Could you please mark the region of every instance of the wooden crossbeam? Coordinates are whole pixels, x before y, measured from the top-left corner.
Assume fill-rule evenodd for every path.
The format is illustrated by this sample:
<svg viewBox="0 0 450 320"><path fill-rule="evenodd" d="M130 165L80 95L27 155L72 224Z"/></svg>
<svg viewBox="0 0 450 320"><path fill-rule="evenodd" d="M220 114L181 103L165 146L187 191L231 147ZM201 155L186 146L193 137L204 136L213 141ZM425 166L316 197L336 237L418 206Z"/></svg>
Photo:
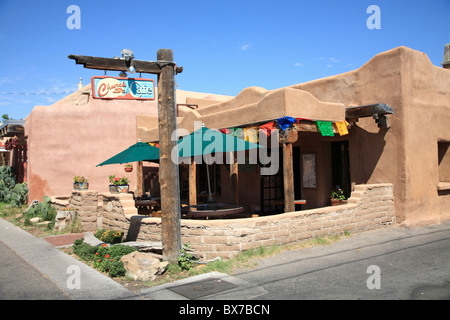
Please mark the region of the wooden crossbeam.
<svg viewBox="0 0 450 320"><path fill-rule="evenodd" d="M347 119L351 119L367 117L372 117L373 115L377 115L394 114L394 112L392 108L387 104L382 104L378 103L380 104L376 104L361 106L346 108L346 117Z"/></svg>
<svg viewBox="0 0 450 320"><path fill-rule="evenodd" d="M122 71L127 72L129 65L126 60L120 59L98 57L78 55L69 55L67 58L75 60L76 64L81 64L84 68L102 70L118 71ZM148 61L137 60L133 60L134 65L136 73L140 73L161 74L161 65L156 62Z"/></svg>

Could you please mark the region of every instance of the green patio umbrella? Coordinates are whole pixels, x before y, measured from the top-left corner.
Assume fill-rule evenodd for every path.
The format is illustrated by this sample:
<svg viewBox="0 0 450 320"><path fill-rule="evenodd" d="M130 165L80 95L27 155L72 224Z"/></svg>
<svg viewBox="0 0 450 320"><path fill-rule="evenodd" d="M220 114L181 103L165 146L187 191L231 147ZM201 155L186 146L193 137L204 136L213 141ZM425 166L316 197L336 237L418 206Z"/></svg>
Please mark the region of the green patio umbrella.
<svg viewBox="0 0 450 320"><path fill-rule="evenodd" d="M217 130L213 130L203 126L203 127L182 138L178 142L178 153L180 158L200 156L206 154L242 151L261 147L260 145L229 135L223 133ZM207 174L209 198L210 202L212 200L209 174L209 170L207 166Z"/></svg>
<svg viewBox="0 0 450 320"><path fill-rule="evenodd" d="M204 155L206 154L230 152L247 150L261 147L260 145L229 135L223 133L217 130L208 129L207 127L203 127L200 129L195 131L179 140L178 143L179 156L180 158Z"/></svg>
<svg viewBox="0 0 450 320"><path fill-rule="evenodd" d="M139 141L125 150L121 152L99 164L96 166L100 166L112 164L119 164L132 162L145 161L154 161L159 160L159 148L150 145L150 144Z"/></svg>

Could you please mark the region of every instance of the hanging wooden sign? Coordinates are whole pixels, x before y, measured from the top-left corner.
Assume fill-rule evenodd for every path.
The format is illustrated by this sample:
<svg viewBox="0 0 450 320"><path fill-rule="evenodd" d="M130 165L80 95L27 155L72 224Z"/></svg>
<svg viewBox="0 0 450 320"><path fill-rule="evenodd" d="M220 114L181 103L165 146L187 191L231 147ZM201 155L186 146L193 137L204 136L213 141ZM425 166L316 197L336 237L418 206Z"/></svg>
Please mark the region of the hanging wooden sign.
<svg viewBox="0 0 450 320"><path fill-rule="evenodd" d="M93 98L100 99L111 99L134 100L155 100L155 87L153 79L133 78L119 78L104 76L100 76L98 77L92 77L91 81Z"/></svg>

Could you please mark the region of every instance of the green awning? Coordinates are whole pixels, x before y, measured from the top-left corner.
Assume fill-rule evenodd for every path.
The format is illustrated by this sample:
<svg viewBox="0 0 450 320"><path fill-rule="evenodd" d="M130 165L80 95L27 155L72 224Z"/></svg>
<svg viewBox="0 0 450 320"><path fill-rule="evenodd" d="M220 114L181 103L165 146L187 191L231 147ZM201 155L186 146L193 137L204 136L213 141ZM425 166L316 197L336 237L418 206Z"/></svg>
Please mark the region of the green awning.
<svg viewBox="0 0 450 320"><path fill-rule="evenodd" d="M219 131L206 128L205 126L182 138L178 142L178 150L180 158L187 157L204 155L205 154L229 152L242 151L261 147L260 145L229 135L223 133Z"/></svg>
<svg viewBox="0 0 450 320"><path fill-rule="evenodd" d="M113 164L119 164L132 162L143 161L152 161L159 160L159 148L149 145L151 144L141 142L137 142L137 143L131 146L125 150L112 157L105 161L97 165L98 166Z"/></svg>

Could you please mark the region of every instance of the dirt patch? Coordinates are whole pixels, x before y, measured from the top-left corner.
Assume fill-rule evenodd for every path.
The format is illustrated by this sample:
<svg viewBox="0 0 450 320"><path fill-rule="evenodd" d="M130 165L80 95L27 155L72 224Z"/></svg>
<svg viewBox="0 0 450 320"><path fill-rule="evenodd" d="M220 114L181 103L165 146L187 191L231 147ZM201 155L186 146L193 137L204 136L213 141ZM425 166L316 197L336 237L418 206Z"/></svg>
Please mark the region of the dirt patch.
<svg viewBox="0 0 450 320"><path fill-rule="evenodd" d="M113 280L132 292L137 292L143 289L149 288L153 286L153 285L143 281L138 281L130 280L124 277L122 278L112 278Z"/></svg>

